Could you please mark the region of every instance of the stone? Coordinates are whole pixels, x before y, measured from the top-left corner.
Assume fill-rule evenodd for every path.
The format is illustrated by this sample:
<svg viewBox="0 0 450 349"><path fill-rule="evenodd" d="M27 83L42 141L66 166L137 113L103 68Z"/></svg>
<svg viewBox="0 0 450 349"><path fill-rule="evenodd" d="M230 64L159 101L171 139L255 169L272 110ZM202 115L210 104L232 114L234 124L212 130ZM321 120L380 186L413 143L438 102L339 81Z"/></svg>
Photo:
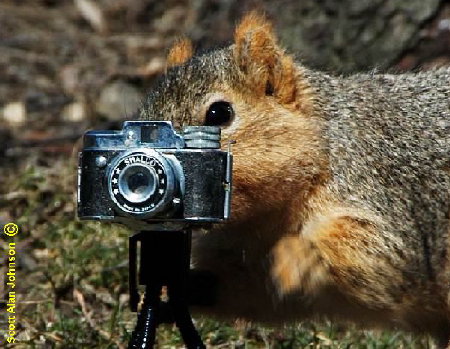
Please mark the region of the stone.
<svg viewBox="0 0 450 349"><path fill-rule="evenodd" d="M2 113L3 119L8 125L13 126L19 126L23 125L26 121L26 116L27 114L25 104L22 102L18 101L16 102L12 102L8 104L3 108L3 112Z"/></svg>
<svg viewBox="0 0 450 349"><path fill-rule="evenodd" d="M143 99L143 95L135 87L130 84L120 80L118 80L107 85L100 94L96 107L97 112L101 114L111 121L120 121L134 113L137 109Z"/></svg>
<svg viewBox="0 0 450 349"><path fill-rule="evenodd" d="M62 112L62 117L64 121L75 122L80 122L86 119L86 107L84 103L80 102L74 102L70 104L66 106L65 106Z"/></svg>

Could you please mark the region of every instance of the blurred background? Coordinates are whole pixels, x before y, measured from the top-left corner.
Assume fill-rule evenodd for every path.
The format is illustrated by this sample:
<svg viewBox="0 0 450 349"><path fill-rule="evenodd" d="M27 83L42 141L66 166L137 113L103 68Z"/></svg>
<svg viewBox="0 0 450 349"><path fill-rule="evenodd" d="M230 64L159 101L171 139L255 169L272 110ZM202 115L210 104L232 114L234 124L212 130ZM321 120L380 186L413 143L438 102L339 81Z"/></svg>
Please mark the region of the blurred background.
<svg viewBox="0 0 450 349"><path fill-rule="evenodd" d="M0 225L13 221L21 227L20 233L13 238L2 236L0 247L0 332L5 329L5 301L7 294L3 279L8 267L5 256L7 242L16 241L18 261L17 281L19 306L17 348L125 348L135 321L135 315L128 310L127 230L118 226L76 221L75 216L76 161L81 135L89 128L107 129L120 127L122 119L131 116L156 79L164 71L166 53L176 38L185 35L192 39L198 50L230 44L235 25L245 12L252 9L264 10L275 24L282 44L305 65L339 75L365 71L399 72L432 68L450 63L450 0L283 0L277 1L257 0L0 0ZM365 331L328 324L318 326L310 323L275 329L265 328L246 322L222 323L198 317L197 324L203 337L211 348L431 348L434 344L426 337L414 338L402 333ZM182 347L178 333L170 325L159 331L159 348Z"/></svg>

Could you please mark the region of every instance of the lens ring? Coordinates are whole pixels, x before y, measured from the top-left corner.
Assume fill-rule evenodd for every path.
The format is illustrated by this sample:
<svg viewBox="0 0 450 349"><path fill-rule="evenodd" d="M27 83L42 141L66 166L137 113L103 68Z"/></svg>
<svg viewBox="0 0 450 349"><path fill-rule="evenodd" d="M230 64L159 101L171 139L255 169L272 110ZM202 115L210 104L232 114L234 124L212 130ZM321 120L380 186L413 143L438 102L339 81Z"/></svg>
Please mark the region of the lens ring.
<svg viewBox="0 0 450 349"><path fill-rule="evenodd" d="M157 184L157 175L153 169L143 164L138 163L136 164L131 164L125 167L121 172L118 179L118 188L120 193L125 199L131 203L141 203L146 201L154 194Z"/></svg>
<svg viewBox="0 0 450 349"><path fill-rule="evenodd" d="M134 217L149 218L155 215L159 212L165 209L172 199L175 188L175 179L171 163L166 157L155 151L146 149L142 151L129 151L121 154L111 162L108 171L108 190L111 198L116 207L116 212L120 215L129 215ZM139 173L143 174L138 178L133 178L133 176Z"/></svg>

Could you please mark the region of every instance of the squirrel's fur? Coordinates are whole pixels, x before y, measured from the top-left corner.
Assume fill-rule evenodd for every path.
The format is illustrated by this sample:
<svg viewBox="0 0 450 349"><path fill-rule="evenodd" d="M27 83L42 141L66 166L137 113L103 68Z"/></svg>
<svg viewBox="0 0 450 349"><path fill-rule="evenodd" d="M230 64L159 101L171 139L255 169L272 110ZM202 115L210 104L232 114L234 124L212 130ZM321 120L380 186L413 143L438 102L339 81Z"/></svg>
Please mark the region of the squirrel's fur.
<svg viewBox="0 0 450 349"><path fill-rule="evenodd" d="M450 239L450 68L399 75L359 74L347 77L338 77L310 70L295 61L279 47L271 25L263 16L251 12L237 27L233 45L194 57L191 45L183 40L170 51L168 71L141 108L141 118L172 120L176 126L203 124L206 111L213 101L229 101L235 112L234 120L222 129L222 144L235 139L234 154L232 217L230 222L194 236L193 255L195 267L212 271L218 278L218 304L203 311L222 317L237 317L272 324L311 318L324 318L355 322L368 326L394 327L433 335L442 343L447 342L450 334Z"/></svg>

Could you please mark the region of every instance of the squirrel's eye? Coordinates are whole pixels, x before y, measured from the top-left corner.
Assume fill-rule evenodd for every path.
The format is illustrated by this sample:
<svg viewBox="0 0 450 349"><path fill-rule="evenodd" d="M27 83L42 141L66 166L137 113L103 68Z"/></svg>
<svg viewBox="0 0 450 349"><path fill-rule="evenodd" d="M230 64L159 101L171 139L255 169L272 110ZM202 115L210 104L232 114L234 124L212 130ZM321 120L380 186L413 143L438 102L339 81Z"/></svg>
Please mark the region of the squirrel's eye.
<svg viewBox="0 0 450 349"><path fill-rule="evenodd" d="M219 101L211 104L206 114L204 125L207 126L218 126L225 125L233 119L234 115L234 111L230 103L223 101Z"/></svg>

